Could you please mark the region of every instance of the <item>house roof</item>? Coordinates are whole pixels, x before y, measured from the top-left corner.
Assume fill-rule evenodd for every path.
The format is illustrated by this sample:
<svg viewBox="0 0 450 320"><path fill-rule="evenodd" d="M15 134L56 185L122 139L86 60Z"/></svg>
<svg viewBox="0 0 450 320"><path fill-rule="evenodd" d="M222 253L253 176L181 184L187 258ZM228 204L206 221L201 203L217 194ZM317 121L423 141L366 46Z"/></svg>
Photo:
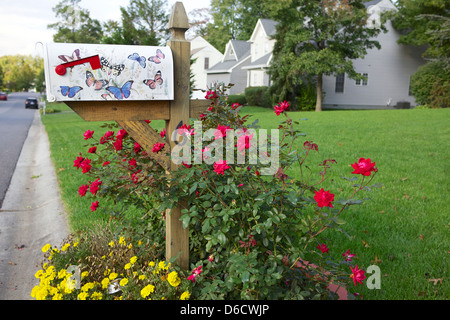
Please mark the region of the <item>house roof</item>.
<svg viewBox="0 0 450 320"><path fill-rule="evenodd" d="M272 57L272 52L269 52L260 58L254 61L250 64L242 68L245 69L254 69L267 68L269 67L269 63Z"/></svg>
<svg viewBox="0 0 450 320"><path fill-rule="evenodd" d="M276 30L276 26L278 23L278 22L273 20L267 19L259 19L264 29L264 30L268 36L275 34Z"/></svg>
<svg viewBox="0 0 450 320"><path fill-rule="evenodd" d="M246 41L238 40L230 40L227 46L226 52L223 59L225 59L230 46L234 53L235 59L223 60L207 70L207 73L224 73L231 72L232 69L248 58L250 58L250 43Z"/></svg>
<svg viewBox="0 0 450 320"><path fill-rule="evenodd" d="M383 0L373 0L369 1L364 3L364 4L366 8L367 8L373 5L377 5L378 3L382 1Z"/></svg>
<svg viewBox="0 0 450 320"><path fill-rule="evenodd" d="M238 60L246 56L251 53L250 52L251 45L248 41L238 40L230 40L230 42L234 52L237 59Z"/></svg>

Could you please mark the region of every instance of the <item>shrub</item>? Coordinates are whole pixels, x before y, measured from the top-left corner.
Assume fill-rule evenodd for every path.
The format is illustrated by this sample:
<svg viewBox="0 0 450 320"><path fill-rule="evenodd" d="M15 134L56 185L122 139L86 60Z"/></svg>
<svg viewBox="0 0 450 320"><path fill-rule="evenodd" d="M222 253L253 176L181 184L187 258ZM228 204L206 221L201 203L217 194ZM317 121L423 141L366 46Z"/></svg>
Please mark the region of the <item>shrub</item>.
<svg viewBox="0 0 450 320"><path fill-rule="evenodd" d="M436 60L427 63L419 68L417 72L411 77L411 91L413 94L417 103L427 105L432 108L448 107L450 104L450 76L447 64L443 61Z"/></svg>
<svg viewBox="0 0 450 320"><path fill-rule="evenodd" d="M238 95L228 95L227 102L231 105L235 103L239 103L241 105L245 105L247 103L246 98L244 94L240 94Z"/></svg>
<svg viewBox="0 0 450 320"><path fill-rule="evenodd" d="M160 152L161 146L157 144L145 153L122 128L114 133L115 127L107 126L108 131L98 140L94 131L87 130L84 135L88 155L79 154L73 165L90 179L78 191L81 196L89 196L99 200L92 202L91 211L103 210L114 211L102 206L102 197L123 201L142 207L143 220L147 223L146 235L154 244L156 251L144 251L134 244L130 252L125 249L118 254L113 253L107 264L98 258L112 254L106 239L93 241L99 245L86 246L87 257L94 256L89 252L99 252L96 259L82 259L90 270L105 270L106 266L117 274L128 275L125 266L134 255L142 262L136 270L139 274L152 274L146 263L156 260L164 245L164 212L184 202L181 220L185 228L189 228L191 273L184 275L180 272L181 283L192 281L191 299L331 299L336 297L328 288L331 283L348 286L353 278L355 285L365 279L364 272L353 266L350 252L343 253L344 259L336 263L327 258L328 247L316 238L331 227L339 230L344 221L341 215L351 205L363 204L363 200L355 199L357 193L370 190L377 185L371 185L377 170L370 159L361 158L352 165L354 174L362 177L343 178L353 185L354 191L347 199L335 199L333 193L320 187L336 159L326 159L318 165L322 168L319 177L311 177L306 162L310 153L318 151L319 146L311 141L304 141L300 150L295 149L295 141L304 135L297 128L299 123L290 119L286 112L291 106L286 100L274 107L275 115L281 119L279 128L268 135L260 130L257 138L257 121L247 124L248 117L238 114L242 106L230 105L225 96L226 86L209 89L206 95L212 105L201 116L201 126L213 134L209 140L194 126L183 124L176 132L183 137L183 164L169 176L147 153ZM299 166L300 177L293 179L286 174L291 168ZM92 272L95 284L105 281L101 272ZM171 292L166 285L164 296L177 298L182 291ZM218 150L226 142L227 156L225 161ZM135 287L129 294L129 298L138 298L139 288ZM157 285L154 279L139 290ZM251 151L259 144L259 154ZM77 261L76 250L70 264ZM166 131L161 131L160 136L167 138ZM276 164L271 172L267 164ZM194 143L189 144L194 136Z"/></svg>
<svg viewBox="0 0 450 320"><path fill-rule="evenodd" d="M267 107L268 108L272 107L272 100L270 95L269 88L265 86L262 86L258 87L247 87L245 90L245 97L248 104L248 105L255 106Z"/></svg>

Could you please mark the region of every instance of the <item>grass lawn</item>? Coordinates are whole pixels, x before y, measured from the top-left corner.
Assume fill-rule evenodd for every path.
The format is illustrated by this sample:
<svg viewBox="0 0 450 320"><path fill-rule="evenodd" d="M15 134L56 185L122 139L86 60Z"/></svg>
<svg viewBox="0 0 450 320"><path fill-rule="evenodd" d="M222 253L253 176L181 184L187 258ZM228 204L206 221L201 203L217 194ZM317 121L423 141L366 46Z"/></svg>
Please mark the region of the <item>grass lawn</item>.
<svg viewBox="0 0 450 320"><path fill-rule="evenodd" d="M450 244L449 229L449 185L450 109L431 110L375 110L307 112L288 113L294 120L309 119L300 122L300 128L307 136L299 140L297 148L301 149L304 140L311 140L319 146L319 152L312 152L307 162L312 172L311 178L318 178L319 164L325 159L332 158L338 162L329 169L329 178L322 186L336 195L336 199L349 196L351 189L348 182L339 176L351 177L351 165L361 157L372 158L379 170L375 182L383 183L383 187L359 194L359 198L370 198L364 205L352 207L341 216L347 222L343 227L350 237L334 231L324 233L321 241L330 248L330 256L337 260L342 258L341 254L349 249L358 256L354 260L362 270L375 263L381 269L381 289L370 290L363 286L357 286L364 299L450 299L450 288L448 280ZM73 112L59 112L41 116L50 139L52 157L60 184L61 194L70 215L70 223L73 230L78 230L107 218L108 214L91 213L89 208L91 199L77 197L78 186L87 183L86 178L73 167L73 161L80 152L85 152L83 133L88 129L104 134L103 122L85 122ZM252 119L259 119L259 126L267 129L276 128L280 120L271 110L254 107L244 107L243 111L253 115ZM54 109L62 111L71 110L63 105L51 105ZM152 121L156 129L163 128L163 121ZM288 174L295 178L300 173L294 169Z"/></svg>

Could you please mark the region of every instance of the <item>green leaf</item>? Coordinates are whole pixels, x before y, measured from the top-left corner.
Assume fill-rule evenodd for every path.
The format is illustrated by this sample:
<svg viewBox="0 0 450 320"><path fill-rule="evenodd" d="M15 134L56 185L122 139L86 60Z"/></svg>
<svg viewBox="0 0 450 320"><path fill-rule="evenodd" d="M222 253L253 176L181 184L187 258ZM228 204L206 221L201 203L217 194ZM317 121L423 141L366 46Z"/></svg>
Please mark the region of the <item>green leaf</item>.
<svg viewBox="0 0 450 320"><path fill-rule="evenodd" d="M227 240L225 234L224 234L221 232L220 231L217 237L219 244L223 246L223 244L224 246Z"/></svg>
<svg viewBox="0 0 450 320"><path fill-rule="evenodd" d="M248 271L244 271L243 273L242 271L242 276L241 278L243 283L248 282L250 278L250 273Z"/></svg>
<svg viewBox="0 0 450 320"><path fill-rule="evenodd" d="M191 217L187 214L183 215L180 219L182 222L183 227L184 229L188 228L190 221Z"/></svg>

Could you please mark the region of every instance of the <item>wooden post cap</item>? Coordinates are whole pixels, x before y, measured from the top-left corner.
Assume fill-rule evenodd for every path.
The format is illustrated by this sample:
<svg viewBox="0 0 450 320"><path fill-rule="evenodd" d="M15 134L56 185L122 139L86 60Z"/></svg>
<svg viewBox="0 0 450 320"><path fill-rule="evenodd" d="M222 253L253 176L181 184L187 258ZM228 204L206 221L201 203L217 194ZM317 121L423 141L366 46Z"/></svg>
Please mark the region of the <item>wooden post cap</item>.
<svg viewBox="0 0 450 320"><path fill-rule="evenodd" d="M169 30L172 29L179 29L188 30L189 28L189 24L187 15L184 6L182 2L176 2L172 8L172 12L170 16L168 26Z"/></svg>

